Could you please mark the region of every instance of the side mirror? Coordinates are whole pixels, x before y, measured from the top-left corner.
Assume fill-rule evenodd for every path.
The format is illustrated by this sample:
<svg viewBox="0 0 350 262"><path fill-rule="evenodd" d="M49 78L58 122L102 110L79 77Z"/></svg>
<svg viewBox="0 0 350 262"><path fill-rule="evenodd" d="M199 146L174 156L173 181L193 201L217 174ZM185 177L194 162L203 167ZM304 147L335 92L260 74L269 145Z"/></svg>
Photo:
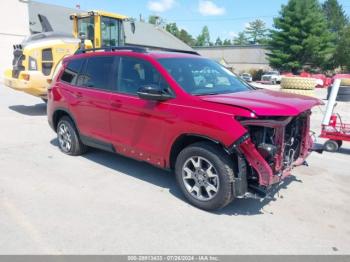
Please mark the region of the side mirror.
<svg viewBox="0 0 350 262"><path fill-rule="evenodd" d="M163 89L156 85L148 85L140 88L137 93L140 98L148 100L161 101L165 101L170 99L173 97L169 94L166 94Z"/></svg>

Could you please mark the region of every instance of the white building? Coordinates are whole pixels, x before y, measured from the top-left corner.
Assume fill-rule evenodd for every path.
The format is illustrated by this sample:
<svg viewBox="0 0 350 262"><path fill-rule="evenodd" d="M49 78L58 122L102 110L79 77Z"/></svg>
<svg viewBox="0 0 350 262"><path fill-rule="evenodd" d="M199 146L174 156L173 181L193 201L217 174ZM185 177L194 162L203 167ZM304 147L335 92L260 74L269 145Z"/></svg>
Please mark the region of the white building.
<svg viewBox="0 0 350 262"><path fill-rule="evenodd" d="M28 1L22 0L1 0L2 7L1 8L2 13L0 27L0 58L1 56L0 65L0 82L2 79L4 70L12 65L12 52L14 44L20 44L25 37L30 34L29 27L29 22Z"/></svg>

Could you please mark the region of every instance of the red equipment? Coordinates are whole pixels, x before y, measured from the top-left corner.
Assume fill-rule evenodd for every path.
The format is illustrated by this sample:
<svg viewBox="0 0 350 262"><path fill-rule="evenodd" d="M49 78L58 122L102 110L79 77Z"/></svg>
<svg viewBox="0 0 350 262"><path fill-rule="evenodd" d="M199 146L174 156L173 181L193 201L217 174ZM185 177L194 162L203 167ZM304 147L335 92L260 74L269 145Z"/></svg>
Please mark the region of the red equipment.
<svg viewBox="0 0 350 262"><path fill-rule="evenodd" d="M350 124L346 124L342 122L340 115L336 114L332 114L329 124L330 125L323 125L322 127L322 131L320 137L329 139L324 145L324 149L327 151L331 152L335 152L339 150L339 149L342 145L343 141L350 141Z"/></svg>
<svg viewBox="0 0 350 262"><path fill-rule="evenodd" d="M342 145L343 141L350 141L350 124L346 124L342 122L341 115L332 113L336 104L336 100L339 90L341 82L340 78L334 81L333 85L332 90L329 97L327 106L323 121L322 122L322 131L320 137L329 139L324 145L324 150L331 152L337 152Z"/></svg>

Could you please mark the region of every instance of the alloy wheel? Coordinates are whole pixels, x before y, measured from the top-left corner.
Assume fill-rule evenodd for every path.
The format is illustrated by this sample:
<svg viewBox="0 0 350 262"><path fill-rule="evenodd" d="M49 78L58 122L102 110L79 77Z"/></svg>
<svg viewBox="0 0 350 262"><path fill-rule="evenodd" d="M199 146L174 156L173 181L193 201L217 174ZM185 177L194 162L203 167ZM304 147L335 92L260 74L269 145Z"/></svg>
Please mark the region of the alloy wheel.
<svg viewBox="0 0 350 262"><path fill-rule="evenodd" d="M70 151L72 147L72 143L71 134L68 127L65 123L61 123L59 126L58 131L58 139L60 146L61 149L66 153L70 152Z"/></svg>
<svg viewBox="0 0 350 262"><path fill-rule="evenodd" d="M217 172L215 168L211 162L207 159L203 157L195 156L188 159L183 166L182 171L182 176L183 182L187 191L195 198L201 201L208 201L214 198L217 194L219 190L219 177Z"/></svg>

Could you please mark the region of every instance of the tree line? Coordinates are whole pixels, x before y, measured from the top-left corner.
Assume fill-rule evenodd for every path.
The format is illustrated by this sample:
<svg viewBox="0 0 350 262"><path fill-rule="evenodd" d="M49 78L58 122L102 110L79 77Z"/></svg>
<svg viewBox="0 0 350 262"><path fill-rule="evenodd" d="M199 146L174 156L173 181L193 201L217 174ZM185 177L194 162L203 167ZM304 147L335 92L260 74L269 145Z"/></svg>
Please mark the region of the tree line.
<svg viewBox="0 0 350 262"><path fill-rule="evenodd" d="M166 23L165 20L160 17L156 16L151 16L147 19L149 23L164 27L166 30L190 46L223 46L238 45L261 44L266 44L268 39L268 30L264 21L257 19L249 23L245 30L237 34L237 36L230 39L229 38L223 39L219 37L214 41L212 41L208 27L207 25L203 27L200 34L196 37L194 37L184 29L180 29L175 22L170 23Z"/></svg>
<svg viewBox="0 0 350 262"><path fill-rule="evenodd" d="M266 45L268 52L268 58L269 62L272 67L282 71L291 71L295 73L301 70L318 71L325 71L340 68L344 70L350 70L350 24L349 19L344 10L337 0L325 0L322 5L318 0L289 0L287 4L282 6L280 11L278 17L274 18L272 29L267 29L264 21L257 19L249 23L245 30L237 34L237 36L231 39L222 39L219 37L212 42L208 27L204 26L200 34L195 38L185 30L178 27L176 23L166 23L163 19L153 16L149 17L150 23L163 25L166 30L186 43L191 46L212 46L235 45L252 45L259 44Z"/></svg>
<svg viewBox="0 0 350 262"><path fill-rule="evenodd" d="M278 17L274 19L274 27L270 32L270 39L268 42L268 47L269 51L268 58L271 66L283 71L291 71L295 73L301 70L318 71L326 71L338 68L345 70L350 70L350 29L349 20L343 8L337 0L327 0L321 5L318 0L289 0L287 4L283 5Z"/></svg>

